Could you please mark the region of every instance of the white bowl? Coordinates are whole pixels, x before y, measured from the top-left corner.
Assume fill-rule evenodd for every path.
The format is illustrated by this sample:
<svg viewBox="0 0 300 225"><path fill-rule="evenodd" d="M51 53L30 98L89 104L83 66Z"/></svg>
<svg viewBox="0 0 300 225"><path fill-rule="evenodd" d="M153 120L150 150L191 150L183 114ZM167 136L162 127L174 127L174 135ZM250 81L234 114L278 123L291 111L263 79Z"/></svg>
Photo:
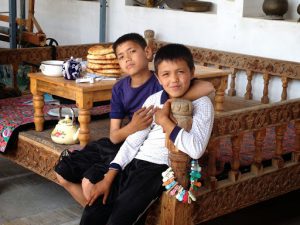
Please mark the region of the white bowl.
<svg viewBox="0 0 300 225"><path fill-rule="evenodd" d="M63 75L62 70L64 61L58 60L48 60L46 61L42 61L40 67L41 72L45 75L48 76L54 76L56 77L61 76Z"/></svg>

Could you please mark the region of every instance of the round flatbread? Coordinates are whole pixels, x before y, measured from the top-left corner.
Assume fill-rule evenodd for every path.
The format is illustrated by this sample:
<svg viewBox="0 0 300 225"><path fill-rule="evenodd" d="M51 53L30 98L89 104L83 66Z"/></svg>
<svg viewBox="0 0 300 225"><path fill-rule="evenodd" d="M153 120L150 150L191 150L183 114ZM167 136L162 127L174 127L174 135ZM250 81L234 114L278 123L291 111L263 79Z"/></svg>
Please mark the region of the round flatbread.
<svg viewBox="0 0 300 225"><path fill-rule="evenodd" d="M93 71L98 73L109 74L121 74L122 72L122 70L120 69L94 69Z"/></svg>
<svg viewBox="0 0 300 225"><path fill-rule="evenodd" d="M90 61L90 59L87 60L89 65L89 63L96 64L118 64L118 61L115 59L104 59L94 60Z"/></svg>
<svg viewBox="0 0 300 225"><path fill-rule="evenodd" d="M89 54L87 55L87 59L98 60L112 59L116 59L116 57L114 53L108 53L110 54L103 55Z"/></svg>
<svg viewBox="0 0 300 225"><path fill-rule="evenodd" d="M118 64L101 64L88 62L87 66L88 68L97 70L100 69L108 69L106 68L120 70L120 68Z"/></svg>
<svg viewBox="0 0 300 225"><path fill-rule="evenodd" d="M106 76L113 77L117 77L122 76L120 75L124 73L110 73L110 70L108 73L102 72L105 70L99 70L91 69L87 68L86 71L89 73L93 73L93 74Z"/></svg>
<svg viewBox="0 0 300 225"><path fill-rule="evenodd" d="M90 48L89 47L88 54L97 55L104 55L108 54L113 53L113 50L112 45L98 45L94 46Z"/></svg>
<svg viewBox="0 0 300 225"><path fill-rule="evenodd" d="M88 64L88 68L95 69L120 69L120 68L119 64L99 64L93 61L89 61Z"/></svg>

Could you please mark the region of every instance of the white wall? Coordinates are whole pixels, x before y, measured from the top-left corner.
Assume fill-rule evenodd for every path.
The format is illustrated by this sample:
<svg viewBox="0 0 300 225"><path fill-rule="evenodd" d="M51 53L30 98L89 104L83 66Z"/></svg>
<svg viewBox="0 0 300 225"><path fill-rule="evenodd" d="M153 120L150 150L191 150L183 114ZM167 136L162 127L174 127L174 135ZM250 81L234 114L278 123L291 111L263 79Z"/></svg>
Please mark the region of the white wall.
<svg viewBox="0 0 300 225"><path fill-rule="evenodd" d="M261 8L263 0L213 0L215 12L211 13L194 13L177 10L157 9L152 9L141 7L127 6L124 0L108 0L107 17L107 41L113 41L122 34L130 32L138 32L142 34L145 29L153 29L156 33L156 39L187 44L207 48L272 58L300 62L300 23L296 22L299 16L295 11L300 0L289 0L289 11L285 16L286 20L278 21L256 18L252 16L263 16ZM36 17L47 36L55 38L61 45L68 44L94 43L99 41L99 2L71 0L38 0L36 4ZM281 85L278 79L272 79L269 92L273 101L279 101ZM300 97L299 82L293 82L290 86L289 97ZM261 98L256 93L262 93L261 84L257 84L259 79L255 78L252 82L256 100ZM244 94L241 86L245 86L245 81L242 76L237 83L238 93ZM1 0L0 11L5 11L8 7L8 1Z"/></svg>

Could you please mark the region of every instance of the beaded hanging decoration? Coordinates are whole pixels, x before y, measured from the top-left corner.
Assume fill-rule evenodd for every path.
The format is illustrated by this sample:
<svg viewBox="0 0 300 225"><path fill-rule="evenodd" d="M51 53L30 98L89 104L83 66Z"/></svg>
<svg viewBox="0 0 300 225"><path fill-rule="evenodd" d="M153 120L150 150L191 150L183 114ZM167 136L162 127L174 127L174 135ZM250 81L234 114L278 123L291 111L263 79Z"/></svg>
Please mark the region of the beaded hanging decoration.
<svg viewBox="0 0 300 225"><path fill-rule="evenodd" d="M189 190L185 190L176 180L175 175L174 177L174 172L170 166L166 171L165 170L162 174L163 180L163 185L167 191L167 193L171 196L175 196L178 201L185 203L189 203L189 205L192 201L196 201L196 198L193 192L198 190L201 186L201 182L199 180L201 177L201 168L199 164L198 165L198 160L192 159L191 162L190 181Z"/></svg>

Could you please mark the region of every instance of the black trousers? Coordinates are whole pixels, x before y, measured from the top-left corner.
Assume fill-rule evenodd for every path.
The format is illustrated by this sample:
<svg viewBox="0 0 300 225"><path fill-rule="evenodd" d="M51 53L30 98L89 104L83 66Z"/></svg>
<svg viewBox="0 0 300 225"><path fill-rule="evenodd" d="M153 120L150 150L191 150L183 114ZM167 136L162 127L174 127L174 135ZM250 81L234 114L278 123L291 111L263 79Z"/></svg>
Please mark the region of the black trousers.
<svg viewBox="0 0 300 225"><path fill-rule="evenodd" d="M106 204L102 205L102 195L97 199L92 206L86 206L81 219L80 225L128 225L137 224L136 222L149 206L153 202L160 196L163 190L161 173L167 169L168 165L160 165L141 160L135 159L127 165L125 169L121 172L119 174L112 185L110 193Z"/></svg>
<svg viewBox="0 0 300 225"><path fill-rule="evenodd" d="M81 183L83 177L87 178L94 184L103 179L103 175L107 172L109 164L112 161L119 150L122 144L113 144L109 138L102 138L97 141L91 142L85 146L82 150L76 150L70 153L66 156L63 156L55 167L55 171L59 174L65 179L71 182L76 183Z"/></svg>

